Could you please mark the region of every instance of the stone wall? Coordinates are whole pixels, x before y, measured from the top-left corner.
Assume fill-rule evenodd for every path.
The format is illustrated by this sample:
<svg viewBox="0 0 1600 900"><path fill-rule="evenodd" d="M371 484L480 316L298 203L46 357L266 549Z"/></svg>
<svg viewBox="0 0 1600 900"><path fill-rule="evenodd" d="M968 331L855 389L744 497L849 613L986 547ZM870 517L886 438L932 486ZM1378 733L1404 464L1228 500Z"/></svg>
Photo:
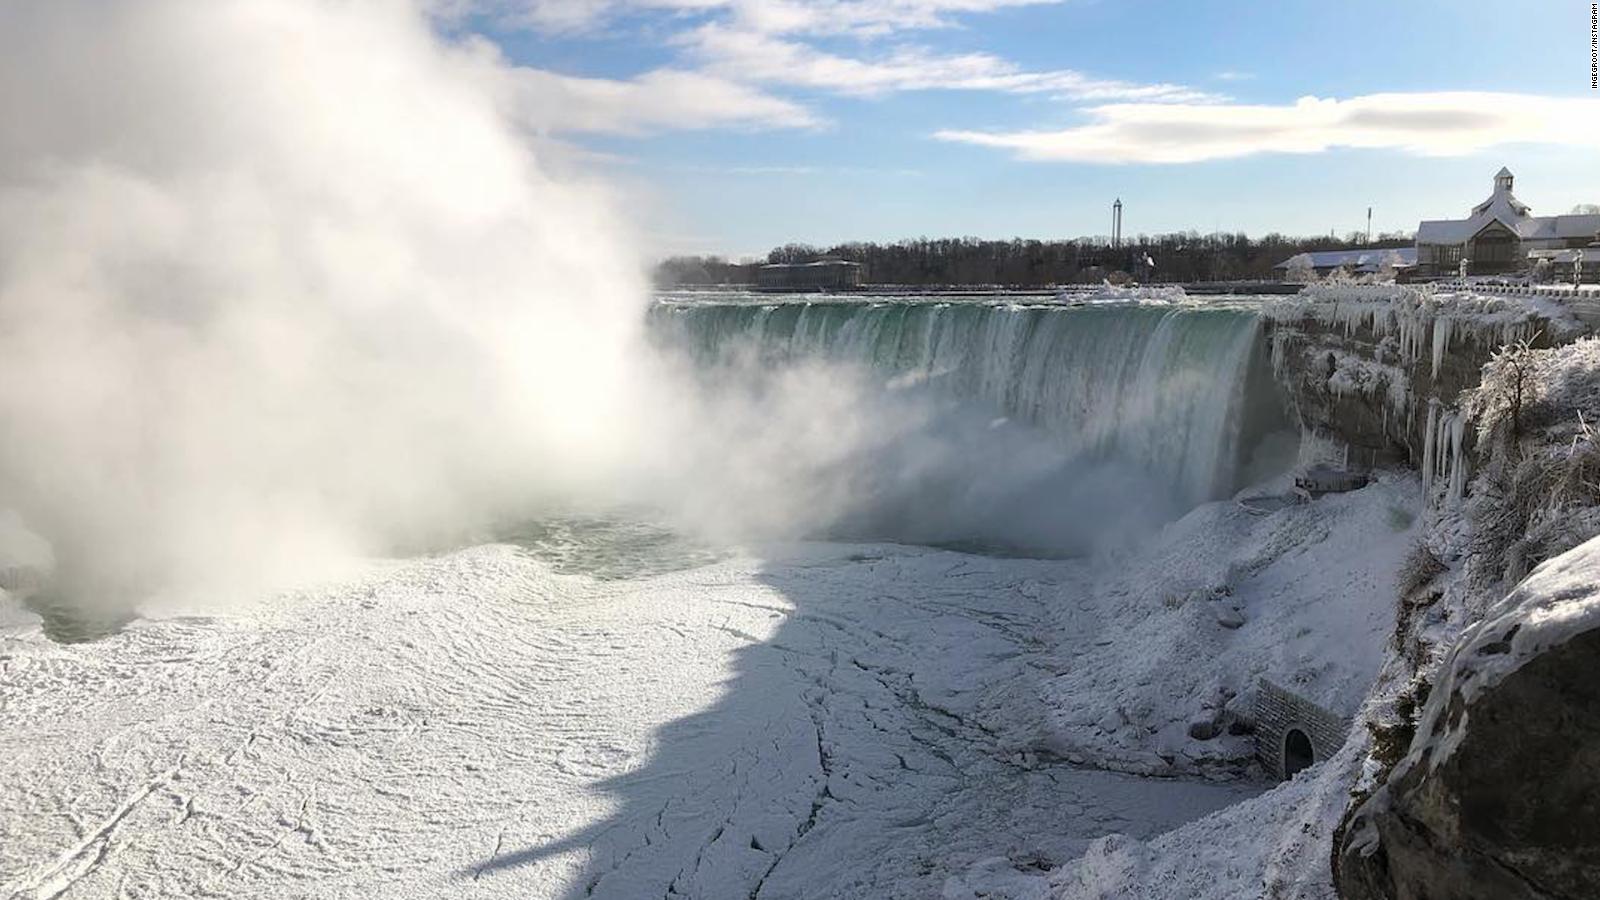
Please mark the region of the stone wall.
<svg viewBox="0 0 1600 900"><path fill-rule="evenodd" d="M1333 756L1344 744L1350 730L1350 722L1337 714L1265 679L1260 679L1254 709L1258 758L1265 769L1279 779L1288 778L1283 760L1285 741L1291 730L1298 730L1307 735L1311 742L1314 762L1319 762Z"/></svg>

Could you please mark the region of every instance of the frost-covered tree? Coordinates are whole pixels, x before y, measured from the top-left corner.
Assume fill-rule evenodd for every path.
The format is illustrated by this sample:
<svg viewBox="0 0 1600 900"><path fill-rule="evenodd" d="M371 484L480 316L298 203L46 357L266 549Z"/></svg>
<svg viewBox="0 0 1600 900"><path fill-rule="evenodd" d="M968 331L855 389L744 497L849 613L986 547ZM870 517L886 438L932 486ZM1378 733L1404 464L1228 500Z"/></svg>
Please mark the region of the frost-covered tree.
<svg viewBox="0 0 1600 900"><path fill-rule="evenodd" d="M1485 366L1481 385L1468 397L1467 410L1475 421L1479 470L1469 511L1474 527L1474 580L1480 583L1519 581L1534 566L1600 533L1600 432L1594 425L1600 421L1600 339L1590 338L1561 348L1536 350L1525 342L1504 348Z"/></svg>
<svg viewBox="0 0 1600 900"><path fill-rule="evenodd" d="M1303 253L1292 258L1286 268L1285 281L1292 283L1310 284L1316 282L1318 278L1312 263L1312 259L1309 254Z"/></svg>

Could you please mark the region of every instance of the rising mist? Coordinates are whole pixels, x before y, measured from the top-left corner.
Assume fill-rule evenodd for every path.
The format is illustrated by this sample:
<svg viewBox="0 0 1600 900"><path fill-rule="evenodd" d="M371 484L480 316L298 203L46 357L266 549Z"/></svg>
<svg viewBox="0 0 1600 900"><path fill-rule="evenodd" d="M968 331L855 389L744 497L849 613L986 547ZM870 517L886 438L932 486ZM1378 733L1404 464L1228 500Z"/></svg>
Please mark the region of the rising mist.
<svg viewBox="0 0 1600 900"><path fill-rule="evenodd" d="M1002 546L1049 553L1078 552L1134 533L1182 509L1173 493L1126 464L1085 465L1048 432L994 417L993 410L862 367L812 360L772 368L756 358L707 373L643 337L648 294L620 202L600 180L552 173L540 121L513 87L517 73L483 42L446 39L421 4L399 0L116 0L64 0L0 10L0 498L55 554L56 592L72 602L127 606L161 591L230 596L314 577L342 560L443 544L552 507L651 505L684 527L729 540L822 536Z"/></svg>

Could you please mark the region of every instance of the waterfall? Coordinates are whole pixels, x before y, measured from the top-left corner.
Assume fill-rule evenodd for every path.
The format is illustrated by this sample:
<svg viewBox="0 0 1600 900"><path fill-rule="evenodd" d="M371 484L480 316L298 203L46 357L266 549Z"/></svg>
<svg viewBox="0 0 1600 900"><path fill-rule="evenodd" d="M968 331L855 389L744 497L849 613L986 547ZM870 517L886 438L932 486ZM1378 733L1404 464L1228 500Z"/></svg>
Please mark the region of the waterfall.
<svg viewBox="0 0 1600 900"><path fill-rule="evenodd" d="M1131 464L1170 488L1176 498L1189 505L1231 494L1238 486L1253 445L1281 416L1256 310L1244 305L1187 306L1124 303L1081 307L969 301L937 302L925 298L900 301L663 301L652 308L652 331L660 340L681 346L702 366L713 367L737 354L755 354L764 366L814 358L873 368L889 386L923 382L986 406L999 415L1045 429L1073 458Z"/></svg>

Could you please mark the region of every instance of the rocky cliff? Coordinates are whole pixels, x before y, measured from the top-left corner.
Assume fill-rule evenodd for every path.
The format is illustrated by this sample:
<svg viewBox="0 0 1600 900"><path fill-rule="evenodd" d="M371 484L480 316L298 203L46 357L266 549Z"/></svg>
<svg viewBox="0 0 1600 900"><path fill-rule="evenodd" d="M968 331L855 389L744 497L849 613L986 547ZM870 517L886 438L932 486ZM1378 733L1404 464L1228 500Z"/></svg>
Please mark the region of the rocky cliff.
<svg viewBox="0 0 1600 900"><path fill-rule="evenodd" d="M1424 706L1414 742L1387 782L1359 806L1348 823L1334 868L1340 895L1351 900L1398 900L1588 898L1600 896L1600 682L1593 675L1600 663L1600 538L1547 562L1463 635L1443 667L1442 678Z"/></svg>
<svg viewBox="0 0 1600 900"><path fill-rule="evenodd" d="M1533 347L1547 347L1574 339L1584 329L1560 305L1537 298L1517 298L1432 290L1425 287L1386 285L1325 284L1308 287L1301 295L1268 305L1267 318L1275 371L1288 392L1292 410L1304 430L1348 451L1351 466L1408 464L1422 470L1426 481L1448 469L1451 457L1462 457L1471 442L1457 410L1461 394L1478 386L1481 368L1501 346L1524 342Z"/></svg>
<svg viewBox="0 0 1600 900"><path fill-rule="evenodd" d="M1440 329L1437 314L1423 332L1415 319L1396 324L1336 307L1305 305L1275 319L1280 377L1290 384L1303 426L1384 460L1410 461L1431 481L1425 536L1402 569L1392 652L1362 718L1373 744L1333 849L1335 881L1341 896L1358 900L1600 897L1600 684L1592 676L1600 662L1600 538L1600 458L1600 339L1576 339L1558 310L1530 310L1524 322L1492 324L1461 342L1460 322L1431 355L1419 352ZM1326 352L1335 358L1322 372L1312 368Z"/></svg>

